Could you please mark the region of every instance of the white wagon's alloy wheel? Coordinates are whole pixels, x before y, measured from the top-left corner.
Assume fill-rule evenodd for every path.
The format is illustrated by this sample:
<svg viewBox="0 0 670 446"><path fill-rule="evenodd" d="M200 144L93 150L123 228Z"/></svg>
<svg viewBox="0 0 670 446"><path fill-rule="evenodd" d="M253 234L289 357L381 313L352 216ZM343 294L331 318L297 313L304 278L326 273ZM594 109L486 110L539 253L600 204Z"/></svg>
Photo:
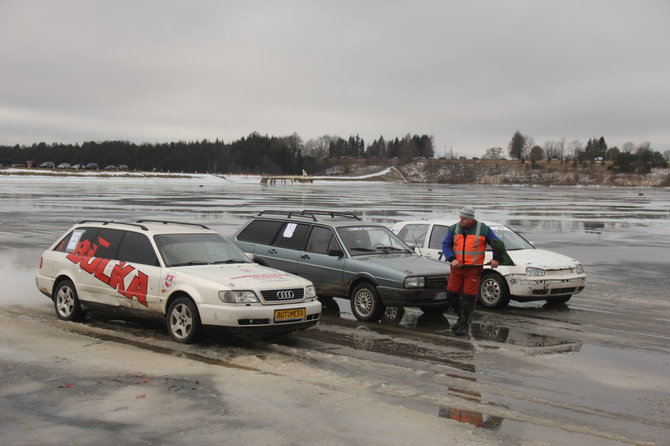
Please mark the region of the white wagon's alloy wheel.
<svg viewBox="0 0 670 446"><path fill-rule="evenodd" d="M72 289L68 287L60 287L56 295L56 310L62 318L68 318L73 312L75 303Z"/></svg>
<svg viewBox="0 0 670 446"><path fill-rule="evenodd" d="M202 328L198 312L196 306L190 299L183 297L179 297L169 306L167 317L167 324L170 335L175 341L183 343L190 343L195 341L200 335Z"/></svg>
<svg viewBox="0 0 670 446"><path fill-rule="evenodd" d="M187 306L183 304L178 304L173 310L170 315L170 322L171 332L177 337L181 339L186 338L193 328L193 317Z"/></svg>
<svg viewBox="0 0 670 446"><path fill-rule="evenodd" d="M77 292L72 282L68 280L60 282L54 294L54 308L59 319L69 321L78 321L83 319L85 315L80 306L78 298Z"/></svg>

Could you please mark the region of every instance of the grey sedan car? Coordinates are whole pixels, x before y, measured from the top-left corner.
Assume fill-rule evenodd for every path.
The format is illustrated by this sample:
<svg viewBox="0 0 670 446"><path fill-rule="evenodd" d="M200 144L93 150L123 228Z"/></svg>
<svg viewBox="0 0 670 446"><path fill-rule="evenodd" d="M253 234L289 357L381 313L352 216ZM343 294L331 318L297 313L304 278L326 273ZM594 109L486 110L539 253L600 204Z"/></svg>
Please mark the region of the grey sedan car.
<svg viewBox="0 0 670 446"><path fill-rule="evenodd" d="M385 226L360 220L356 215L349 213L304 210L299 212L262 211L234 234L233 241L258 263L299 275L313 282L320 298L344 297L350 299L353 315L361 321L379 321L387 306L403 306L420 307L424 312L443 311L446 307L446 286L449 269L448 264L431 261L418 255Z"/></svg>

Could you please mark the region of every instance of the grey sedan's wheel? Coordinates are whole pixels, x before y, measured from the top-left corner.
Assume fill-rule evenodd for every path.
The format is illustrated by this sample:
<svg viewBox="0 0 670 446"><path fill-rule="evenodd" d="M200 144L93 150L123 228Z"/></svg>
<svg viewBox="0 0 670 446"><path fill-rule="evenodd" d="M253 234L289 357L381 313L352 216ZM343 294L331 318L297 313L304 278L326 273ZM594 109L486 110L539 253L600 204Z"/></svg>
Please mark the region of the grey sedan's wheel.
<svg viewBox="0 0 670 446"><path fill-rule="evenodd" d="M167 314L167 326L170 336L177 342L189 344L196 341L202 333L202 327L198 311L196 306L192 300L186 297L177 297L170 305Z"/></svg>
<svg viewBox="0 0 670 446"><path fill-rule="evenodd" d="M358 320L378 322L385 311L385 307L381 301L377 292L374 286L368 283L361 283L355 287L351 295L351 305L353 314Z"/></svg>
<svg viewBox="0 0 670 446"><path fill-rule="evenodd" d="M75 286L70 280L62 280L57 287L53 298L55 311L59 319L67 321L80 321L84 319L85 313L81 308Z"/></svg>
<svg viewBox="0 0 670 446"><path fill-rule="evenodd" d="M490 273L490 272L483 275L480 283L479 292L480 303L487 308L502 308L508 305L510 298L509 290L505 279L496 273Z"/></svg>
<svg viewBox="0 0 670 446"><path fill-rule="evenodd" d="M386 307L384 312L382 321L384 322L399 323L402 319L405 313L405 309L403 307L391 306Z"/></svg>

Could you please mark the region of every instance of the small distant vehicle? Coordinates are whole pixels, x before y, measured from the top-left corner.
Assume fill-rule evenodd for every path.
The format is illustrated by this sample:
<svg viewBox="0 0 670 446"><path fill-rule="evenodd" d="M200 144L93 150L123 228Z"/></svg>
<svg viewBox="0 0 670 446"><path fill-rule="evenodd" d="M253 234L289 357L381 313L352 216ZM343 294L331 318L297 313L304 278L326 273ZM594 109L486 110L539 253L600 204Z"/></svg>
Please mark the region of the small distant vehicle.
<svg viewBox="0 0 670 446"><path fill-rule="evenodd" d="M214 327L238 334L258 334L264 336L287 333L317 325L322 308L313 284L304 278L254 263L232 242L203 225L139 219L136 223L99 220L86 220L74 225L42 254L36 280L38 290L53 300L56 316L65 321L82 321L90 310L119 312L131 315L164 317L169 335L178 343L193 343L199 338L205 327Z"/></svg>
<svg viewBox="0 0 670 446"><path fill-rule="evenodd" d="M55 163L46 161L48 162L46 162L41 163L38 167L41 168L55 168Z"/></svg>
<svg viewBox="0 0 670 446"><path fill-rule="evenodd" d="M233 237L234 242L257 262L299 275L313 282L319 296L327 302L336 296L350 299L353 314L358 320L376 322L381 319L387 307L401 306L418 307L425 312L443 312L446 308L446 283L450 269L448 265L430 261L419 256L384 225L363 221L354 213L312 210L297 211L263 211L238 230Z"/></svg>
<svg viewBox="0 0 670 446"><path fill-rule="evenodd" d="M108 165L104 167L104 170L118 170L116 165Z"/></svg>
<svg viewBox="0 0 670 446"><path fill-rule="evenodd" d="M59 169L67 169L71 168L71 165L68 163L61 163L56 167Z"/></svg>
<svg viewBox="0 0 670 446"><path fill-rule="evenodd" d="M129 169L128 165L122 164L121 163L118 167L118 170L124 170L124 171Z"/></svg>
<svg viewBox="0 0 670 446"><path fill-rule="evenodd" d="M585 287L585 274L582 264L576 260L561 254L536 248L519 234L507 226L493 222L485 222L504 243L507 251L516 266L507 266L501 265L494 269L486 265L480 282L479 302L487 308L501 308L507 306L511 300L523 302L544 300L551 303L567 303L573 295L581 292ZM392 231L426 258L443 261L442 243L450 226L458 221L454 219L429 219L425 220L406 221L397 223L392 227ZM485 263L492 259L492 252L488 246Z"/></svg>
<svg viewBox="0 0 670 446"><path fill-rule="evenodd" d="M98 164L96 163L87 163L84 167L84 169L91 170L98 170L99 168Z"/></svg>
<svg viewBox="0 0 670 446"><path fill-rule="evenodd" d="M75 164L71 166L72 169L77 170L81 169L83 168L82 164Z"/></svg>

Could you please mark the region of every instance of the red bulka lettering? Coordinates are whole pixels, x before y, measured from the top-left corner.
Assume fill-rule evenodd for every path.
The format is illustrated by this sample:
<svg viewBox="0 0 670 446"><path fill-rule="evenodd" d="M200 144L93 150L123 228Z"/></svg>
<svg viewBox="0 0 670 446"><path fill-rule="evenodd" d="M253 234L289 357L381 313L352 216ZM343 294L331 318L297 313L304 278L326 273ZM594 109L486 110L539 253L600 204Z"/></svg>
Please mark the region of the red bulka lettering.
<svg viewBox="0 0 670 446"><path fill-rule="evenodd" d="M80 266L82 269L90 274L93 274L101 261L105 259L94 257L87 257L82 258L80 262Z"/></svg>
<svg viewBox="0 0 670 446"><path fill-rule="evenodd" d="M104 271L107 266L111 260L109 259L100 259L95 270L95 272L94 277L103 282L107 284L109 284L110 278L104 274Z"/></svg>
<svg viewBox="0 0 670 446"><path fill-rule="evenodd" d="M126 276L136 269L122 261L113 267L112 271L109 278L109 286L117 290L119 293L124 294L125 289L125 285L124 280Z"/></svg>
<svg viewBox="0 0 670 446"><path fill-rule="evenodd" d="M86 255L90 248L90 241L85 240L78 243L76 249L67 255L66 258L75 264L79 263L82 258Z"/></svg>
<svg viewBox="0 0 670 446"><path fill-rule="evenodd" d="M107 248L109 247L111 243L110 242L106 240L101 237L98 237L98 241L99 245L103 246L103 247Z"/></svg>
<svg viewBox="0 0 670 446"><path fill-rule="evenodd" d="M118 291L125 296L130 299L134 297L137 298L138 302L145 306L148 306L146 299L146 296L148 288L148 276L140 271L138 273L132 280L126 291L124 292Z"/></svg>

